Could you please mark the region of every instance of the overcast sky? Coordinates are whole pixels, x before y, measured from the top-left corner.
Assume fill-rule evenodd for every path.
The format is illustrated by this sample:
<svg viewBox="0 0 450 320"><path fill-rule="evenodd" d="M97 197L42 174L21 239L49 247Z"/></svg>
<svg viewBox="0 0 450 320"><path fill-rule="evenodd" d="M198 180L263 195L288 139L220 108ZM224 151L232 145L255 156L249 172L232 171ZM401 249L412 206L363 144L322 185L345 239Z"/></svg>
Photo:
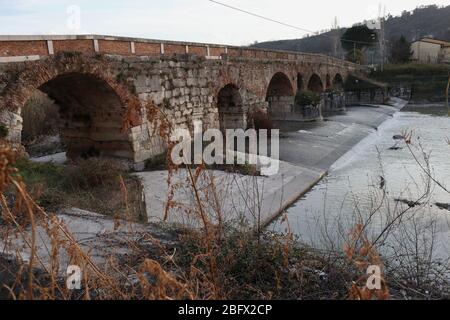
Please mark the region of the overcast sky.
<svg viewBox="0 0 450 320"><path fill-rule="evenodd" d="M303 37L306 33L268 22L218 5L205 0L26 0L0 0L0 34L54 34L83 33L141 37L156 39L191 41L243 45L258 41L297 38ZM336 16L340 26L348 26L366 19L377 18L380 1L364 0L315 1L291 0L218 0L218 1L309 30L330 29ZM404 10L412 10L417 6L430 4L449 5L449 0L385 0L381 3L388 13L395 15L399 14Z"/></svg>

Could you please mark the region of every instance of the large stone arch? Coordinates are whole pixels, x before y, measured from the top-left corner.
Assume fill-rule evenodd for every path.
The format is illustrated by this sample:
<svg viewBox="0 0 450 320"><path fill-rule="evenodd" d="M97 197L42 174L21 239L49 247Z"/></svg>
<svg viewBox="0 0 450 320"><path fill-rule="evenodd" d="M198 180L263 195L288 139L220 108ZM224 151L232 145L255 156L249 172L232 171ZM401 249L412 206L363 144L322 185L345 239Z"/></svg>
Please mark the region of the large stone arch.
<svg viewBox="0 0 450 320"><path fill-rule="evenodd" d="M290 115L293 111L294 101L295 97L294 88L289 78L285 73L281 72L276 72L272 77L267 87L266 96L266 100L268 104L269 108L269 114L275 119L283 119Z"/></svg>
<svg viewBox="0 0 450 320"><path fill-rule="evenodd" d="M219 116L220 129L224 131L227 129L245 129L246 125L246 116L244 108L243 101L239 88L235 84L229 83L220 89L217 95L217 104Z"/></svg>
<svg viewBox="0 0 450 320"><path fill-rule="evenodd" d="M123 158L131 160L135 158L133 143L131 139L129 129L142 124L141 105L138 97L134 95L128 86L117 82L106 60L101 57L89 57L76 53L63 53L50 58L27 63L22 67L17 65L7 71L10 76L6 86L1 94L0 107L2 115L0 121L9 128L9 140L15 145L20 145L22 128L21 109L36 89L45 93L60 106L62 122L61 127L61 134L67 145L69 158L75 158L85 156L107 156Z"/></svg>

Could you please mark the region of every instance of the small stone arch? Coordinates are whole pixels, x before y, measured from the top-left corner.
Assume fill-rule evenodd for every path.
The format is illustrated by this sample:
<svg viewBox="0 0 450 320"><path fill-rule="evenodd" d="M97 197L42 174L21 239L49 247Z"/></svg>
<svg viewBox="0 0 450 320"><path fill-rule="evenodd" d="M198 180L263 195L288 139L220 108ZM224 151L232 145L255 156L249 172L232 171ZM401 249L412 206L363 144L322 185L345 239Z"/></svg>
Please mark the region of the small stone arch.
<svg viewBox="0 0 450 320"><path fill-rule="evenodd" d="M278 72L273 75L269 84L267 87L266 97L277 96L284 96L293 95L294 90L291 82L289 78L285 73L281 72Z"/></svg>
<svg viewBox="0 0 450 320"><path fill-rule="evenodd" d="M333 81L333 88L340 90L343 90L344 88L344 80L341 74L339 73L337 73L334 78Z"/></svg>
<svg viewBox="0 0 450 320"><path fill-rule="evenodd" d="M310 78L308 84L308 90L314 92L318 94L322 94L324 90L324 88L323 83L321 79L318 75L314 73Z"/></svg>
<svg viewBox="0 0 450 320"><path fill-rule="evenodd" d="M282 72L278 72L273 75L267 89L266 98L266 102L268 103L270 115L275 119L280 118L284 118L288 115L292 113L294 104L295 95L293 86L288 76Z"/></svg>
<svg viewBox="0 0 450 320"><path fill-rule="evenodd" d="M239 87L231 83L226 85L220 89L217 98L217 102L219 114L220 129L224 131L227 129L245 129L246 125L246 118L243 103L242 97L240 93Z"/></svg>

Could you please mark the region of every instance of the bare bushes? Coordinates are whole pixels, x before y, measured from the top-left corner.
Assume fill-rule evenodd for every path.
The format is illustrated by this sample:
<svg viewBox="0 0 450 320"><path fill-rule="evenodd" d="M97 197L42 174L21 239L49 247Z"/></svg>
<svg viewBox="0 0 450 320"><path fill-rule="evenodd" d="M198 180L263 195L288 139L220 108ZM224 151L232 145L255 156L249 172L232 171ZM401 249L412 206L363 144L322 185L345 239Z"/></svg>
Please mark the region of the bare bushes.
<svg viewBox="0 0 450 320"><path fill-rule="evenodd" d="M163 272L155 272L159 270L149 259L142 266L140 276L134 285L127 283L130 287L128 291L121 285L125 280L120 272L114 272L118 261L112 256L108 264L110 272L102 270L81 247L74 237L56 216L47 213L32 200L20 178L15 175L15 153L3 144L0 149L0 182L2 215L3 221L1 230L3 253L11 252L11 256L0 259L2 274L6 275L2 284L2 298L19 299L40 299L44 300L53 299L123 299L135 297L135 292L146 297L146 272L153 272L159 284L160 291L158 295L152 292L153 296L160 297L169 287L176 291L182 286L177 286L177 281L168 282L169 276ZM61 260L62 256L67 256L71 264L79 266L83 271L84 279L84 290L73 290L66 286L65 280L62 276L66 271L62 269ZM22 256L15 251L8 251L12 240L17 237L23 242L28 258L25 262ZM4 194L5 189L11 189L15 195L14 201L8 202ZM43 247L38 247L38 239L44 236L48 238L48 243ZM26 224L20 222L17 218L23 215L27 217Z"/></svg>
<svg viewBox="0 0 450 320"><path fill-rule="evenodd" d="M59 113L59 107L50 99L44 94L36 90L24 106L22 111L23 127L22 135L25 142L30 142L35 138L41 136L46 136L57 135L59 131L59 124L60 120Z"/></svg>
<svg viewBox="0 0 450 320"><path fill-rule="evenodd" d="M129 175L126 167L122 162L111 159L90 158L63 166L48 163L44 164L34 163L22 158L17 163L18 171L26 185L27 189L38 203L48 210L57 211L66 208L74 207L111 216L119 216L125 219L125 204L123 198L124 189L128 190L130 210L130 218L137 221L146 221L146 215L143 202L141 184L137 177Z"/></svg>
<svg viewBox="0 0 450 320"><path fill-rule="evenodd" d="M417 218L419 206L414 209L392 204L384 187L372 192L371 208L364 210L355 210L354 219L342 224L336 239L329 237L330 247L318 250L301 244L291 235L288 221L285 235L273 234L259 228L258 211L250 213L255 216L256 226L239 217L232 226L227 223L222 199L226 196L211 173L202 166L193 169L188 166L185 181L194 200L187 206L175 201L174 192L182 186L171 183L171 177L179 168L169 163L168 183L170 190L167 201L166 219L170 210L176 208L178 213L195 221L196 229L184 230L178 241L165 245L147 233L132 232L128 234L125 253L115 253L112 247L111 256L101 264L96 263L55 216L50 215L34 202L27 190L31 190L39 200L39 190L66 190L64 195L84 205L88 204L91 196L105 201L107 212L127 213L133 194L137 193L126 184L126 172L114 165L87 160L67 172L57 166L33 167L28 163L25 169L18 163L19 171L27 185L23 184L14 167L14 154L6 145L0 149L0 189L2 196L3 235L6 243L13 235L24 239L24 245L29 248L30 258L27 262L15 257L21 263L10 272L17 280L8 284L6 289L9 298L67 299L326 299L386 299L391 295L396 298L442 298L450 287L446 276L448 265L435 259L434 233L429 233L429 223L419 224ZM60 257L63 253L69 256L71 263L78 265L84 270L83 289L75 292L67 290L61 273L62 269ZM381 265L384 286L378 290L367 290L364 285L367 278L366 269L369 264ZM257 209L262 193L256 184L240 193L247 203L247 210ZM36 239L36 231L42 227L49 239L47 243L51 264L41 263L42 257ZM421 163L424 173L425 189L414 201L425 204L430 193L431 174L426 163ZM110 206L118 199L126 206L118 209ZM15 196L8 201L4 194L10 188ZM38 279L34 272L37 267L44 271ZM18 218L25 216L28 222L25 226Z"/></svg>
<svg viewBox="0 0 450 320"><path fill-rule="evenodd" d="M127 169L125 164L119 161L112 159L89 158L87 159L82 159L78 160L66 169L66 185L75 189L89 189L103 187L111 187L115 185L119 182L119 176L123 176L126 175Z"/></svg>
<svg viewBox="0 0 450 320"><path fill-rule="evenodd" d="M22 142L25 146L29 154L33 156L42 156L48 154L53 154L65 151L65 146L59 135L61 118L60 120L59 107L46 95L39 91L35 91L31 97L24 106L21 114L23 119Z"/></svg>
<svg viewBox="0 0 450 320"><path fill-rule="evenodd" d="M261 193L257 184L245 186L249 189L241 192L246 204L245 209L251 211L255 221L248 221L248 214L239 215L239 209L233 222L228 221L233 210L223 207L223 198L228 196L223 193L224 182L215 180L213 174L199 166L195 171L187 167L189 186L195 200L188 207L174 201L167 203L169 207L176 208L179 215L189 216L190 220L196 221L196 229L188 231L181 236L179 246L171 260L176 271L185 282L198 299L324 299L345 299L348 295L348 287L351 282L352 276L343 259L338 263L317 251L299 244L289 231L284 235L271 233L259 227L258 209ZM236 186L233 180L229 187Z"/></svg>
<svg viewBox="0 0 450 320"><path fill-rule="evenodd" d="M115 252L115 247L111 248L110 255L101 263L95 262L84 248L57 217L49 214L36 204L14 168L14 154L7 148L1 148L0 190L2 194L2 215L4 220L0 229L4 247L9 248L9 241L22 239L31 259L24 261L20 255L14 256L15 260L6 262L4 268L16 267L9 270L11 281L5 284L6 297L14 299L239 299L343 299L348 297L348 289L356 276L341 253L325 253L300 245L289 231L284 235L277 235L258 228L250 232L251 225L242 220L240 225L230 226L225 220L226 212L221 205L221 192L212 176L201 165L193 172L188 166L188 180L195 202L189 206L181 206L169 196L167 206L180 209L182 213L197 221L197 229L184 231L176 243L164 244L147 233L131 232L125 239L126 251ZM80 170L78 174L86 176L74 184L81 186L95 185L106 183L110 202L119 197L128 204L132 190L123 189L122 197L113 191L114 180L101 181L102 174L91 176L88 170ZM72 265L78 265L83 271L82 290L68 290L65 284L64 271L61 260L66 255ZM12 201L7 201L4 195L5 189L11 189L15 196ZM46 247L37 244L43 233L48 239ZM58 180L65 175L57 170L53 179ZM104 172L110 172L108 168L99 168ZM42 174L37 170L31 170L35 174ZM26 217L22 223L19 217ZM45 168L44 172L55 168Z"/></svg>

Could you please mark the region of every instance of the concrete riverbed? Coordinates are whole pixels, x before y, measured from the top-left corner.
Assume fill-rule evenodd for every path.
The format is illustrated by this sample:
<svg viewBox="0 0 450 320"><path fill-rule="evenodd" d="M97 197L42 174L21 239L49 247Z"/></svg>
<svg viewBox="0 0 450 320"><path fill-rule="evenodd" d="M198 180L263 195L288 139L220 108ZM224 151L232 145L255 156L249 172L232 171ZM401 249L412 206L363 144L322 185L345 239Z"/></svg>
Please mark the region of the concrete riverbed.
<svg viewBox="0 0 450 320"><path fill-rule="evenodd" d="M281 130L280 145L280 169L277 174L269 177L255 177L209 170L197 181L201 200L204 204L203 212L213 221L240 221L245 220L252 226L263 227L268 225L286 209L306 193L326 175L329 168L338 160L383 123L406 105L406 101L393 98L389 105L357 106L351 107L345 112L327 116L323 122L283 122L278 124ZM186 170L179 170L171 175L171 185L177 187L168 189L168 171L144 172L138 174L143 182L148 217L150 222L158 222L165 221L190 227L195 226L198 221L197 199L194 193ZM208 190L214 180L214 190ZM169 198L172 205L166 205Z"/></svg>
<svg viewBox="0 0 450 320"><path fill-rule="evenodd" d="M261 227L266 226L313 187L325 176L332 165L356 145L407 104L404 100L392 98L389 105L378 105L349 107L347 111L325 116L324 121L311 122L284 121L276 124L281 130L279 171L276 175L255 177L209 169L197 180L201 201L205 203L203 209L212 221L240 221L245 220L251 225ZM182 169L170 174L170 187L168 181L169 175L168 171L154 171L137 173L143 184L148 221L154 223L166 222L189 227L196 226L199 218L195 210L197 201L186 170ZM65 154L58 154L31 160L38 162L46 162L65 163ZM209 190L212 181L214 181L214 190ZM216 216L220 211L220 217Z"/></svg>
<svg viewBox="0 0 450 320"><path fill-rule="evenodd" d="M360 106L348 108L347 112L326 117L326 121L313 123L287 122L281 124L279 173L269 177L260 176L256 177L207 169L196 181L198 194L202 204L202 211L213 221L242 223L244 219L253 227L263 227L268 225L284 211L310 190L322 179L333 164L385 121L406 105L405 101L393 99L390 106ZM125 242L145 234L150 234L154 237L169 242L174 240L173 236L156 227L162 222L187 227L198 227L199 221L197 202L187 170L179 170L171 175L172 194L168 184L168 171L141 172L136 174L142 179L149 225L125 224L119 230L111 218L76 209L72 209L60 212L57 217L81 244L82 248L90 251L96 262L102 263L110 252L126 251ZM6 253L13 255L19 253L25 261L29 255L29 249L21 239L9 239ZM51 260L46 251L46 244L49 240L44 229L38 229L38 250L45 265ZM31 160L38 162L65 163L65 154L60 154ZM68 263L63 256L63 262ZM168 198L171 202L168 207Z"/></svg>

